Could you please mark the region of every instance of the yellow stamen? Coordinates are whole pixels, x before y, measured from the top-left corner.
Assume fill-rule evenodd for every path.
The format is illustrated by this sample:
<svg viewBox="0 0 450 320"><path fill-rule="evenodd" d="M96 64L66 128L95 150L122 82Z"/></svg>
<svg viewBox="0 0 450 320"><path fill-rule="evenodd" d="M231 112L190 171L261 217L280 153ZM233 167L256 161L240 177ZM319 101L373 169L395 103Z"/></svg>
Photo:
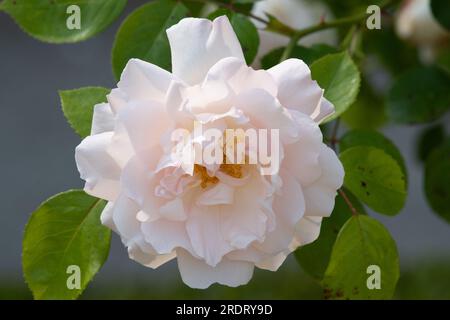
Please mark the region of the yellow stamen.
<svg viewBox="0 0 450 320"><path fill-rule="evenodd" d="M196 164L194 166L194 174L196 174L200 176L201 181L200 185L202 188L206 188L209 184L215 184L219 182L219 180L217 177L213 176L214 177L209 176L207 171L206 167Z"/></svg>
<svg viewBox="0 0 450 320"><path fill-rule="evenodd" d="M223 163L222 165L221 163L220 169L221 171L230 176L236 178L242 178L243 176L242 169L242 165L240 164L229 164Z"/></svg>

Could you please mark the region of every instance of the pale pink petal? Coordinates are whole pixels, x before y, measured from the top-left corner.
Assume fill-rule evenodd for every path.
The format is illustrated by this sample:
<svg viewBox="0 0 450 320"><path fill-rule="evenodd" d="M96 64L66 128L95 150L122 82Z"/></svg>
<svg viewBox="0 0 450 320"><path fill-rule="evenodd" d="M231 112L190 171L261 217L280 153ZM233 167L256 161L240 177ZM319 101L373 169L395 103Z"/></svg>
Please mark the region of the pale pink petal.
<svg viewBox="0 0 450 320"><path fill-rule="evenodd" d="M112 217L114 225L117 225L117 232L120 234L123 244L128 247L128 251L130 258L148 267L155 268L172 259L176 256L175 251L160 255L150 244L145 241L141 231L141 223L137 220L136 215L139 209L136 203L122 194L113 205L112 208Z"/></svg>
<svg viewBox="0 0 450 320"><path fill-rule="evenodd" d="M107 103L101 103L94 106L93 118L92 120L91 135L93 135L109 131L113 131L115 122L114 119L114 115L109 104Z"/></svg>
<svg viewBox="0 0 450 320"><path fill-rule="evenodd" d="M206 206L221 205L232 204L234 201L234 188L223 183L219 183L214 186L208 190L202 193L196 200L196 204L200 206Z"/></svg>
<svg viewBox="0 0 450 320"><path fill-rule="evenodd" d="M173 78L173 77L169 72L155 65L139 59L130 59L122 72L120 80L117 85L122 92L123 96L128 102L138 100L150 100L157 101L164 104L167 90Z"/></svg>
<svg viewBox="0 0 450 320"><path fill-rule="evenodd" d="M258 268L275 272L275 270L276 272L286 259L290 252L281 252L276 255L270 257L255 264Z"/></svg>
<svg viewBox="0 0 450 320"><path fill-rule="evenodd" d="M295 227L296 231L296 235L295 240L297 245L301 245L302 246L310 243L316 240L319 236L321 227L322 217L305 216Z"/></svg>
<svg viewBox="0 0 450 320"><path fill-rule="evenodd" d="M244 60L244 58L240 44L227 17L221 16L212 21L205 19L186 18L168 29L167 33L170 44L172 57L172 73L190 85L199 84L203 79L211 67L220 60L227 57L235 57Z"/></svg>
<svg viewBox="0 0 450 320"><path fill-rule="evenodd" d="M192 124L194 117L188 109L187 105L188 101L185 96L186 92L186 87L182 82L173 81L169 87L167 93L166 104L165 108L171 120L182 127L188 128L192 126Z"/></svg>
<svg viewBox="0 0 450 320"><path fill-rule="evenodd" d="M230 108L232 103L233 93L229 87L225 83L217 81L210 81L200 85L189 87L183 91L183 95L185 103L185 107L188 112L196 114L201 113L226 113Z"/></svg>
<svg viewBox="0 0 450 320"><path fill-rule="evenodd" d="M117 163L107 151L113 132L107 132L99 134L86 137L76 148L75 157L78 170L82 179L86 181L84 189L88 194L111 201L114 201L119 192L119 185L120 169Z"/></svg>
<svg viewBox="0 0 450 320"><path fill-rule="evenodd" d="M333 104L328 100L324 97L322 97L321 101L320 108L317 108L313 114L311 116L314 121L319 124L325 120L325 119L334 114L335 110L335 108Z"/></svg>
<svg viewBox="0 0 450 320"><path fill-rule="evenodd" d="M231 57L220 60L208 71L203 86L211 82L218 81L226 84L237 94L249 90L257 88L262 89L274 96L277 96L278 87L277 84L269 73L264 70L255 70L246 65L245 61L234 57Z"/></svg>
<svg viewBox="0 0 450 320"><path fill-rule="evenodd" d="M284 219L288 224L295 225L303 216L305 212L305 201L302 189L300 185L289 171L282 169L280 173L280 176L282 180L282 185L281 189L274 199L273 208L278 219Z"/></svg>
<svg viewBox="0 0 450 320"><path fill-rule="evenodd" d="M176 257L176 252L174 251L170 253L166 254L158 254L154 251L148 251L142 250L141 246L137 243L134 243L128 246L128 253L130 258L135 261L145 266L150 268L155 269Z"/></svg>
<svg viewBox="0 0 450 320"><path fill-rule="evenodd" d="M140 235L140 227L141 223L137 220L136 215L139 210L139 206L125 195L121 194L114 203L112 210L112 216L114 224L116 227L118 232L121 236L124 243L127 244L127 242Z"/></svg>
<svg viewBox="0 0 450 320"><path fill-rule="evenodd" d="M280 191L275 197L273 205L276 220L274 230L267 233L264 243L254 243L255 248L271 255L276 255L286 250L293 239L295 235L295 226L302 218L305 212L305 202L302 190L300 186L290 172L282 170L280 174L282 181L282 187Z"/></svg>
<svg viewBox="0 0 450 320"><path fill-rule="evenodd" d="M106 205L102 212L100 217L101 223L109 228L114 231L117 232L117 229L115 225L113 220L113 216L114 202L110 201L106 204Z"/></svg>
<svg viewBox="0 0 450 320"><path fill-rule="evenodd" d="M164 106L154 101L145 101L135 102L137 101L129 103L125 108L121 109L118 115L118 120L122 123L128 134L131 143L137 153L147 150L159 144L163 134L171 128L172 122L169 118Z"/></svg>
<svg viewBox="0 0 450 320"><path fill-rule="evenodd" d="M155 221L145 222L141 223L141 228L145 241L149 243L155 250L159 254L170 254L175 248L182 248L191 252L193 252L189 238L186 231L186 226L184 222L172 221L165 219L159 219Z"/></svg>
<svg viewBox="0 0 450 320"><path fill-rule="evenodd" d="M166 203L159 208L159 213L160 217L166 219L176 221L182 221L186 220L187 217L184 206L183 201L181 198L176 198L173 200L171 200Z"/></svg>
<svg viewBox="0 0 450 320"><path fill-rule="evenodd" d="M267 224L269 219L263 206L263 202L267 196L265 186L260 175L254 170L246 185L236 188L234 194L234 202L230 204L221 207L221 221L220 229L226 241L235 248L241 249L246 247L254 241L263 242L267 229Z"/></svg>
<svg viewBox="0 0 450 320"><path fill-rule="evenodd" d="M315 181L320 177L322 171L319 162L319 156L321 151L322 139L322 134L317 124L312 119L298 112L294 114L300 129L298 142L285 146L284 155L282 166L294 175L303 186L309 185Z"/></svg>
<svg viewBox="0 0 450 320"><path fill-rule="evenodd" d="M341 163L333 150L322 144L319 159L320 166L322 172L320 178L312 184L304 188L304 192L306 204L306 214L309 216L317 216L326 217L330 215L334 207L336 192L342 185L344 177L344 171Z"/></svg>
<svg viewBox="0 0 450 320"><path fill-rule="evenodd" d="M161 154L160 147L154 147L144 154L140 154L140 156L134 156L123 169L121 179L121 185L126 195L138 204L141 209L148 214L155 214L159 212L159 208L166 203L166 199L156 196L155 191L161 180L155 178L153 171L156 167L158 158Z"/></svg>
<svg viewBox="0 0 450 320"><path fill-rule="evenodd" d="M222 131L227 128L227 123L234 123L237 127L246 124L251 120L239 109L234 108L236 107L232 107L224 113L212 113L208 109L208 113L204 113L196 114L195 117L196 120L203 124L205 130L211 127L216 128Z"/></svg>
<svg viewBox="0 0 450 320"><path fill-rule="evenodd" d="M118 88L115 88L111 90L111 91L107 96L107 100L110 105L112 111L115 115L122 107L126 106L127 102L128 102L128 98L126 94Z"/></svg>
<svg viewBox="0 0 450 320"><path fill-rule="evenodd" d="M251 123L258 129L274 129L279 130L279 136L282 143L285 144L292 143L298 139L299 127L290 112L285 108L271 95L267 91L260 89L253 89L241 93L236 99L235 106L243 111L245 115L251 119Z"/></svg>
<svg viewBox="0 0 450 320"><path fill-rule="evenodd" d="M195 253L209 265L214 267L220 262L223 256L233 249L225 239L221 230L221 217L220 206L198 206L196 205L191 209L189 217L186 223L186 228Z"/></svg>
<svg viewBox="0 0 450 320"><path fill-rule="evenodd" d="M179 270L184 283L193 288L203 289L208 288L211 284L216 283L233 287L243 285L249 282L253 274L254 265L252 263L241 261L233 261L226 259L224 259L214 267L209 266L203 261L195 258L187 252L183 250L177 250L177 258Z"/></svg>
<svg viewBox="0 0 450 320"><path fill-rule="evenodd" d="M111 139L111 142L108 148L108 152L117 162L120 168L123 168L128 162L135 154L135 151L131 143L127 132L125 128L122 123L116 121L115 125L114 134Z"/></svg>
<svg viewBox="0 0 450 320"><path fill-rule="evenodd" d="M254 263L256 267L266 270L273 271L277 271L291 251L287 250L273 255L263 252L257 249L253 245L244 249L239 250L235 250L226 255L226 258L231 260L238 261L244 261Z"/></svg>
<svg viewBox="0 0 450 320"><path fill-rule="evenodd" d="M268 70L268 72L274 78L278 85L278 98L282 105L287 108L299 111L309 116L318 122L333 112L334 108L328 103L323 101L323 91L317 83L318 82L312 80L309 67L302 61L298 59L288 59Z"/></svg>

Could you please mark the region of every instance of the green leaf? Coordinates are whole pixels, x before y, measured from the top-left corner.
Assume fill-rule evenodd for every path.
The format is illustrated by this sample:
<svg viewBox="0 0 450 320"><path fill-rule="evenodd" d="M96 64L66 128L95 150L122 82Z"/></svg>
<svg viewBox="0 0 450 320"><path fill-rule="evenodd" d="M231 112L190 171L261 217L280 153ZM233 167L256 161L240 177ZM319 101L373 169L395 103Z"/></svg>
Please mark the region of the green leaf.
<svg viewBox="0 0 450 320"><path fill-rule="evenodd" d="M8 13L24 31L33 37L45 42L56 43L70 43L85 40L97 34L102 31L118 17L126 5L127 0L98 0L94 1L78 0L35 0L31 1L21 0L4 0L1 4L1 9ZM80 29L69 29L67 23L72 21L73 11L67 12L68 6L75 5L79 7L80 11Z"/></svg>
<svg viewBox="0 0 450 320"><path fill-rule="evenodd" d="M22 260L25 279L32 292L35 299L75 299L86 287L107 259L110 245L110 230L100 224L100 215L105 205L105 201L90 196L81 190L71 190L57 195L44 202L32 215L25 229ZM80 289L69 289L67 284L71 284L69 277L73 274L68 273L68 266L79 266L81 278L80 283Z"/></svg>
<svg viewBox="0 0 450 320"><path fill-rule="evenodd" d="M241 45L247 64L250 65L253 61L256 56L259 46L259 35L257 30L255 26L247 17L242 14L233 12L229 10L223 9L219 9L209 14L208 18L212 20L217 17L224 15L228 17L235 33Z"/></svg>
<svg viewBox="0 0 450 320"><path fill-rule="evenodd" d="M325 298L332 299L389 299L393 296L399 276L399 261L396 245L389 233L382 224L374 219L367 216L357 215L349 219L342 228L339 233L332 251L330 262L326 270L322 284L324 288ZM370 266L378 266L380 273L380 289L369 289L368 284L373 284L372 280L374 275L373 271L367 269Z"/></svg>
<svg viewBox="0 0 450 320"><path fill-rule="evenodd" d="M233 28L242 47L245 59L248 65L252 63L256 56L259 46L260 41L258 32L254 24L245 16L236 12L232 17L230 21Z"/></svg>
<svg viewBox="0 0 450 320"><path fill-rule="evenodd" d="M450 2L447 0L431 0L431 9L433 14L436 19L442 26L448 30L450 30Z"/></svg>
<svg viewBox="0 0 450 320"><path fill-rule="evenodd" d="M327 5L337 17L343 16L348 18L352 13L356 13L360 14L366 11L367 7L372 4L381 5L384 0L347 0L343 1L335 0L322 0L321 2L327 3Z"/></svg>
<svg viewBox="0 0 450 320"><path fill-rule="evenodd" d="M311 65L315 61L323 57L328 54L337 53L337 49L331 46L324 44L317 44L310 47L296 46L293 49L289 57L290 58L297 58L303 60L306 64ZM261 59L261 65L263 69L268 69L278 64L285 49L284 47L283 47L272 50Z"/></svg>
<svg viewBox="0 0 450 320"><path fill-rule="evenodd" d="M425 191L428 202L434 211L444 219L450 223L450 140L443 143L431 153L427 159L425 167Z"/></svg>
<svg viewBox="0 0 450 320"><path fill-rule="evenodd" d="M234 9L234 11L239 12L246 15L251 12L254 3L262 0L217 0L217 2L225 3L226 4Z"/></svg>
<svg viewBox="0 0 450 320"><path fill-rule="evenodd" d="M381 30L370 30L370 32L365 32L363 39L364 52L371 57L372 63L375 63L376 70L383 69L391 75L397 75L411 68L411 67L420 65L419 55L415 46L410 43L401 40L398 36L393 26L389 26L386 22L383 26Z"/></svg>
<svg viewBox="0 0 450 320"><path fill-rule="evenodd" d="M78 134L83 138L89 135L91 130L94 105L99 103L106 102L106 96L110 91L110 89L99 87L85 87L80 89L68 90L63 90L59 91L62 107L64 114L71 126L75 131Z"/></svg>
<svg viewBox="0 0 450 320"><path fill-rule="evenodd" d="M443 71L435 67L419 67L408 71L398 78L389 92L387 100L387 109L390 119L398 123L407 123L405 124L430 122L438 118L450 109L450 76Z"/></svg>
<svg viewBox="0 0 450 320"><path fill-rule="evenodd" d="M439 67L448 74L450 74L450 50L446 50L438 56L436 63L438 67Z"/></svg>
<svg viewBox="0 0 450 320"><path fill-rule="evenodd" d="M349 131L341 138L339 144L341 153L350 148L358 146L365 146L374 147L382 150L393 158L402 169L403 175L405 176L405 180L407 180L407 172L404 159L400 152L393 142L377 131L360 129L356 130Z"/></svg>
<svg viewBox="0 0 450 320"><path fill-rule="evenodd" d="M335 105L335 112L332 116L327 118L324 122L328 122L338 117L347 110L350 105L353 104L358 94L361 80L358 69L346 51L342 53L328 55L314 62L311 66L312 78L318 82L321 87L325 90L324 96Z"/></svg>
<svg viewBox="0 0 450 320"><path fill-rule="evenodd" d="M349 127L353 129L375 129L381 127L386 121L386 115L384 102L379 95L377 95L366 81L362 81L360 91L357 99L347 110L341 117L344 123Z"/></svg>
<svg viewBox="0 0 450 320"><path fill-rule="evenodd" d="M336 198L336 202L331 216L323 219L320 234L317 240L307 245L300 247L295 253L297 260L304 270L313 277L317 279L322 279L329 262L333 246L340 229L344 224L352 215L350 208L340 194ZM354 197L350 192L346 190L346 194L359 214L365 214L365 211L359 200Z"/></svg>
<svg viewBox="0 0 450 320"><path fill-rule="evenodd" d="M431 152L441 144L445 141L445 130L441 124L437 124L427 128L421 132L417 142L417 156L421 161L425 161L428 157Z"/></svg>
<svg viewBox="0 0 450 320"><path fill-rule="evenodd" d="M132 58L138 58L150 62L163 68L169 71L171 70L171 59L170 48L166 32L169 27L177 23L188 14L188 10L182 3L169 0L160 0L149 3L143 5L131 13L122 24L117 32L112 51L112 64L114 75L118 80L127 62Z"/></svg>
<svg viewBox="0 0 450 320"><path fill-rule="evenodd" d="M345 50L352 56L354 60L358 62L362 61L365 57L363 46L363 31L356 25L352 25L341 42L339 46L340 50Z"/></svg>
<svg viewBox="0 0 450 320"><path fill-rule="evenodd" d="M182 2L184 6L188 9L187 15L195 17L200 17L205 8L206 4L201 2L198 2L194 0L183 0L179 1Z"/></svg>
<svg viewBox="0 0 450 320"><path fill-rule="evenodd" d="M394 158L382 150L377 148L364 146L358 146L347 149L339 155L345 171L344 186L350 190L353 194L375 211L388 215L395 215L403 208L406 198L406 189L405 176L400 166Z"/></svg>

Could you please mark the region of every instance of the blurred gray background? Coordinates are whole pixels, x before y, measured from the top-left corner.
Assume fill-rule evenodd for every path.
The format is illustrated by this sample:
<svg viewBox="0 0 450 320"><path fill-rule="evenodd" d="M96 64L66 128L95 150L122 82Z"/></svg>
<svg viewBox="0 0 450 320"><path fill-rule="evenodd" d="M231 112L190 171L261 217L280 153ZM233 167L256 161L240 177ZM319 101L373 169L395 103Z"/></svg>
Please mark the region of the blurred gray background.
<svg viewBox="0 0 450 320"><path fill-rule="evenodd" d="M71 89L90 85L112 87L116 85L111 70L110 53L115 33L121 21L140 1L129 4L118 20L103 33L85 42L67 45L55 45L42 43L23 33L10 17L0 12L0 215L0 283L14 283L20 288L25 288L21 267L21 244L24 227L31 213L42 201L55 194L73 188L81 188L83 184L76 169L74 158L74 149L80 140L66 122L61 109L57 91L61 89ZM398 245L402 268L413 269L416 264L432 259L450 257L450 226L434 214L427 205L422 188L423 184L423 173L421 165L415 157L415 139L421 127L396 127L388 126L383 130L403 152L409 172L409 193L407 203L401 214L391 218L376 215L390 230ZM131 286L160 283L169 280L177 286L182 286L175 264L171 263L156 270L147 269L128 259L125 249L114 234L109 259L95 280L95 286L101 286L111 280ZM292 257L286 268L298 268ZM266 277L275 277L270 272Z"/></svg>

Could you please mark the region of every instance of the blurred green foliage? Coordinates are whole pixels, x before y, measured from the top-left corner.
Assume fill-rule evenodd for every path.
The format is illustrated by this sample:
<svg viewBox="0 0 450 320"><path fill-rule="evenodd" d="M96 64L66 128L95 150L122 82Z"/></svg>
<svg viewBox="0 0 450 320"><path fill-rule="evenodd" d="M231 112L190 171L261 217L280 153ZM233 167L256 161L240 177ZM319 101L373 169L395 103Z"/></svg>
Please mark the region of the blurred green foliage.
<svg viewBox="0 0 450 320"><path fill-rule="evenodd" d="M294 263L288 263L281 267L280 272L274 273L266 271L257 270L254 277L248 285L237 288L231 288L218 285L214 285L206 290L197 290L189 288L183 284L178 274L171 280L167 282L149 282L141 281L137 283L109 285L94 279L80 299L323 299L322 290L318 283L308 276ZM399 299L450 299L450 286L448 285L450 277L450 258L441 260L436 258L424 258L417 263L412 263L402 270L394 298ZM3 278L0 282L0 299L32 299L30 292L22 281L13 281Z"/></svg>

